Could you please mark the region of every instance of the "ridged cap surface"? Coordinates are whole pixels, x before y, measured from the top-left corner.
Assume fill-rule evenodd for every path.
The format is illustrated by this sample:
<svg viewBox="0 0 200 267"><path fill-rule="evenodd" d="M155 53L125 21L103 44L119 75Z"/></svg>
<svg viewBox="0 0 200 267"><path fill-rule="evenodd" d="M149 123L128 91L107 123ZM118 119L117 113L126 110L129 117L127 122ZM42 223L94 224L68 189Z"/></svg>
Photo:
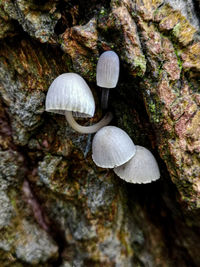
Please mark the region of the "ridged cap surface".
<svg viewBox="0 0 200 267"><path fill-rule="evenodd" d="M105 126L98 131L94 137L92 145L92 156L93 160L97 166L104 168L113 168L117 166L121 165L128 161L135 153L136 149L134 144L131 139L126 132L119 128L114 126Z"/></svg>
<svg viewBox="0 0 200 267"><path fill-rule="evenodd" d="M129 161L122 165L116 168L114 168L114 172L121 178L126 181L130 183L140 183L138 184L145 183L149 183L156 180L160 178L160 173L158 165L156 160L151 152L147 149L141 146L136 146L136 152L135 154Z"/></svg>
<svg viewBox="0 0 200 267"><path fill-rule="evenodd" d="M79 75L75 73L64 73L59 76L54 80L50 86L46 97L45 110L49 112L58 113L64 115L65 111L72 111L79 116L84 117L93 117L95 110L95 102L91 91L84 79Z"/></svg>
<svg viewBox="0 0 200 267"><path fill-rule="evenodd" d="M116 87L118 81L119 75L119 58L117 54L115 52L111 51L107 51L103 53L102 53L98 61L97 66L97 74L96 72L97 85L104 88L112 88Z"/></svg>

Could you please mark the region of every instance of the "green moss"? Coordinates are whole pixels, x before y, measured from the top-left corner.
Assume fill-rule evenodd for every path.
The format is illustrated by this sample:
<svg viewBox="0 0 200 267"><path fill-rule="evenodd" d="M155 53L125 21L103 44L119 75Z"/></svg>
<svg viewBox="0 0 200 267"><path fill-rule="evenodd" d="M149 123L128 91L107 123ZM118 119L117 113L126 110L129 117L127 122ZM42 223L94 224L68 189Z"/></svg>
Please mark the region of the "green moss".
<svg viewBox="0 0 200 267"><path fill-rule="evenodd" d="M180 32L181 26L181 24L179 23L177 23L175 27L174 27L172 31L173 35L177 37L177 35L178 37Z"/></svg>
<svg viewBox="0 0 200 267"><path fill-rule="evenodd" d="M90 58L90 63L88 67L88 69L85 69L84 74L87 78L89 81L95 81L96 79L96 70L97 58L93 57Z"/></svg>
<svg viewBox="0 0 200 267"><path fill-rule="evenodd" d="M136 17L136 13L134 11L132 12L131 13L132 17Z"/></svg>
<svg viewBox="0 0 200 267"><path fill-rule="evenodd" d="M158 68L158 73L159 77L162 72L164 70L162 69L163 65L163 63L161 63Z"/></svg>
<svg viewBox="0 0 200 267"><path fill-rule="evenodd" d="M181 58L180 59L178 48L174 47L174 50L177 58L177 62L180 69L181 72L182 70L182 66L183 64Z"/></svg>
<svg viewBox="0 0 200 267"><path fill-rule="evenodd" d="M103 15L105 14L105 9L103 7L100 11L100 14Z"/></svg>
<svg viewBox="0 0 200 267"><path fill-rule="evenodd" d="M141 55L140 57L135 57L134 60L134 65L140 69L137 74L138 74L138 76L142 77L144 74L146 70L146 62L145 57Z"/></svg>
<svg viewBox="0 0 200 267"><path fill-rule="evenodd" d="M91 82L96 80L96 66L95 69L93 67L90 71L90 69L86 69L84 73L83 72L83 76L87 77L87 79Z"/></svg>
<svg viewBox="0 0 200 267"><path fill-rule="evenodd" d="M63 45L64 41L63 38L59 37L57 40L57 43L61 45Z"/></svg>
<svg viewBox="0 0 200 267"><path fill-rule="evenodd" d="M65 54L64 59L65 63L67 67L68 72L74 72L73 67L73 65L71 59L68 55Z"/></svg>
<svg viewBox="0 0 200 267"><path fill-rule="evenodd" d="M155 103L154 103L151 99L149 103L148 101L148 105L151 117L152 122L157 123L159 123L161 118L160 117L160 112L158 112L158 109Z"/></svg>
<svg viewBox="0 0 200 267"><path fill-rule="evenodd" d="M17 204L17 194L15 190L11 189L8 194L12 205L15 211L16 213L18 209Z"/></svg>
<svg viewBox="0 0 200 267"><path fill-rule="evenodd" d="M160 8L158 8L154 11L153 16L156 16L159 12Z"/></svg>
<svg viewBox="0 0 200 267"><path fill-rule="evenodd" d="M107 8L106 10L104 7L102 7L99 13L99 18L102 18L108 14Z"/></svg>

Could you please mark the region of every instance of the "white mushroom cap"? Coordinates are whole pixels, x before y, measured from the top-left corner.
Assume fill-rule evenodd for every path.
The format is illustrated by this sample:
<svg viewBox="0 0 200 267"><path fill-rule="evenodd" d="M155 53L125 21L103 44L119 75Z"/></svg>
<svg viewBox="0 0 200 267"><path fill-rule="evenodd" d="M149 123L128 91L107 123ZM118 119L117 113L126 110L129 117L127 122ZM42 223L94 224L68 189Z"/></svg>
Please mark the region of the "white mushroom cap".
<svg viewBox="0 0 200 267"><path fill-rule="evenodd" d="M57 77L52 83L49 88L46 98L46 104L45 102L46 111L61 114L65 115L65 111L71 111L75 112L75 116L88 117L93 117L95 110L95 102L91 91L84 79L79 75L75 73L64 73Z"/></svg>
<svg viewBox="0 0 200 267"><path fill-rule="evenodd" d="M97 74L96 72L97 85L101 87L108 88L112 88L116 87L118 81L119 75L119 59L118 55L114 52L112 51L107 51L103 53L102 53L98 61L97 66Z"/></svg>
<svg viewBox="0 0 200 267"><path fill-rule="evenodd" d="M94 137L92 145L92 156L93 160L97 166L104 168L113 168L115 167L123 164L129 160L133 157L136 151L135 145L134 144L131 139L126 132L119 128L114 126L105 126L98 131Z"/></svg>
<svg viewBox="0 0 200 267"><path fill-rule="evenodd" d="M160 178L160 173L158 165L156 160L151 152L147 149L141 146L136 146L136 152L134 156L129 161L122 165L116 168L114 168L114 172L121 178L127 182L132 183L137 183L141 184L142 183L149 183L156 180Z"/></svg>

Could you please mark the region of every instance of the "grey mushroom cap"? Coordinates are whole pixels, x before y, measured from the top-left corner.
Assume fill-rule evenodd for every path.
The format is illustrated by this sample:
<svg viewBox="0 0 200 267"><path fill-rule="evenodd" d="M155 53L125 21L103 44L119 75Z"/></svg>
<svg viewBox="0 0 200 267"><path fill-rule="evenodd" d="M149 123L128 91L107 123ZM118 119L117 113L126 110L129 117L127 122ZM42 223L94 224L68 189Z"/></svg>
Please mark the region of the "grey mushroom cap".
<svg viewBox="0 0 200 267"><path fill-rule="evenodd" d="M136 152L135 154L129 161L122 165L118 167L114 168L114 171L119 177L127 182L132 183L139 183L137 184L148 183L158 180L160 177L160 173L158 165L156 160L153 155L149 150L144 147L136 145Z"/></svg>
<svg viewBox="0 0 200 267"><path fill-rule="evenodd" d="M91 91L89 87L83 78L79 75L75 73L65 73L60 75L52 82L47 93L45 106L45 110L49 112L57 113L65 115L65 111L73 111L74 116L85 117L93 117L95 110L95 102Z"/></svg>
<svg viewBox="0 0 200 267"><path fill-rule="evenodd" d="M113 51L107 51L103 53L102 53L98 61L97 66L96 77L97 81L97 85L104 88L115 88L117 84L119 76L119 68L120 70L119 63L119 58L117 54Z"/></svg>
<svg viewBox="0 0 200 267"><path fill-rule="evenodd" d="M95 134L92 145L92 158L96 165L103 168L113 168L122 165L133 157L136 151L136 150L135 146L133 142L126 132L119 128L114 126L106 126L102 128Z"/></svg>

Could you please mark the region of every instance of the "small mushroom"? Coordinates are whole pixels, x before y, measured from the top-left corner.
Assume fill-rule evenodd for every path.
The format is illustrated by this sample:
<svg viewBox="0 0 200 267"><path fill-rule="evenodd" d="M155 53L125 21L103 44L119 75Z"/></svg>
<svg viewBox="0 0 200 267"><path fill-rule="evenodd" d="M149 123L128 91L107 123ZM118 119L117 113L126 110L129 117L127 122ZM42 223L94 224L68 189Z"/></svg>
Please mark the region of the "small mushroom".
<svg viewBox="0 0 200 267"><path fill-rule="evenodd" d="M97 166L104 168L113 168L122 165L133 157L136 151L135 145L134 144L131 139L126 132L119 128L114 126L106 126L102 128L95 134L92 145L92 156L93 160Z"/></svg>
<svg viewBox="0 0 200 267"><path fill-rule="evenodd" d="M108 113L103 117L101 121L91 126L82 126L77 123L74 119L73 115L80 117L93 117L95 110L95 102L91 91L84 79L79 75L75 73L65 73L58 76L52 83L49 88L46 98L46 104L45 102L46 111L60 114L65 115L68 122L72 128L78 132L83 133L93 133L97 131L102 127L108 124L112 119L112 114Z"/></svg>
<svg viewBox="0 0 200 267"><path fill-rule="evenodd" d="M114 172L121 178L127 182L132 183L139 183L137 184L145 183L149 183L156 180L160 178L160 173L158 165L156 160L153 155L149 150L144 147L136 145L136 152L135 154L129 161L122 165L118 167L114 168Z"/></svg>
<svg viewBox="0 0 200 267"><path fill-rule="evenodd" d="M103 53L102 53L98 61L97 66L96 77L98 86L102 87L102 92L101 105L102 109L107 109L108 105L108 101L109 91L110 88L115 88L117 84L119 76L119 58L117 54L113 51L107 51Z"/></svg>

